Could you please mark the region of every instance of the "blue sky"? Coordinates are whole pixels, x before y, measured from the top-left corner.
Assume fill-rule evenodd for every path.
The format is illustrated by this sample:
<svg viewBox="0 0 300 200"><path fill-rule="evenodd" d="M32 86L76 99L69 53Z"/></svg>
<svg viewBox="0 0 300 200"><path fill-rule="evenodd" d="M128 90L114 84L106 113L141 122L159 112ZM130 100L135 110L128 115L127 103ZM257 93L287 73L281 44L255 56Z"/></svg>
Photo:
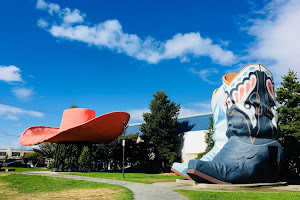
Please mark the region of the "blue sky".
<svg viewBox="0 0 300 200"><path fill-rule="evenodd" d="M90 0L82 1L69 0L59 1L10 0L0 2L0 9L0 148L20 148L18 140L22 132L31 126L41 125L48 126L59 126L62 112L72 104L76 104L80 107L94 109L97 116L112 111L125 111L131 114L131 123L142 122L142 112L146 112L153 93L162 89L166 91L170 99L182 105L180 116L184 116L211 112L210 103L212 92L222 84L222 75L231 72L237 72L246 65L255 62L263 64L273 72L277 86L281 80L281 76L287 73L288 68L300 72L300 25L300 2L296 0L250 1L223 1L219 0L203 1L190 0L182 1L123 1L119 0L103 1Z"/></svg>

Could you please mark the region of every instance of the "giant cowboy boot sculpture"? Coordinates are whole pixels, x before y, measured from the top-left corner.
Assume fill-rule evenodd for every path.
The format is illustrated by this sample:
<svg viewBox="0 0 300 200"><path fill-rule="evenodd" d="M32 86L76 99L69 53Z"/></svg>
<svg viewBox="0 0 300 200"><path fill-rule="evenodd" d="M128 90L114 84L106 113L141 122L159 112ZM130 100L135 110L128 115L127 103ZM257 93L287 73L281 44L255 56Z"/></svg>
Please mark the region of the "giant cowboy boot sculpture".
<svg viewBox="0 0 300 200"><path fill-rule="evenodd" d="M215 157L217 153L221 150L228 140L227 136L226 135L227 126L226 117L226 107L225 107L223 102L224 96L225 95L223 85L220 88L215 90L212 96L211 105L213 110L214 126L214 130L213 139L215 143L213 148L199 160L206 161L210 161ZM175 173L181 176L186 179L191 179L186 172L188 166L187 164L175 162L172 167L171 170Z"/></svg>
<svg viewBox="0 0 300 200"><path fill-rule="evenodd" d="M223 84L221 87L214 92L211 103L213 111L213 116L214 126L213 124L214 130L213 137L214 145L212 149L199 160L206 161L211 161L219 152L227 142L228 141L228 137L226 135L227 128L226 113L226 108L223 102L224 96L224 91Z"/></svg>
<svg viewBox="0 0 300 200"><path fill-rule="evenodd" d="M187 173L196 181L203 178L214 183L249 183L262 182L266 181L264 172L266 167L270 162L276 160L274 165L278 165L282 157L282 150L281 146L276 140L279 136L280 131L277 125L277 119L278 115L277 108L275 101L275 97L274 84L271 72L263 66L259 64L251 64L242 69L239 74L234 73L226 74L223 78L225 93L225 101L227 108L227 119L228 127L226 135L230 138L225 145L212 161L190 160L188 166Z"/></svg>

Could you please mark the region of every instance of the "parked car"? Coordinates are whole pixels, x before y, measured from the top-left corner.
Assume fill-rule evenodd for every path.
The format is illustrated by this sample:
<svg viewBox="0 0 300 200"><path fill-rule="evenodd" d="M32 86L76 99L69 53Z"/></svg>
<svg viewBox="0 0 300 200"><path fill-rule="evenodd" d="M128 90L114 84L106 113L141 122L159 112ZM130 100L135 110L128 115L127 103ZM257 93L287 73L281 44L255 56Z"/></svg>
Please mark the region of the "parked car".
<svg viewBox="0 0 300 200"><path fill-rule="evenodd" d="M14 162L10 162L5 165L7 167L26 167L28 166L20 161L12 161Z"/></svg>

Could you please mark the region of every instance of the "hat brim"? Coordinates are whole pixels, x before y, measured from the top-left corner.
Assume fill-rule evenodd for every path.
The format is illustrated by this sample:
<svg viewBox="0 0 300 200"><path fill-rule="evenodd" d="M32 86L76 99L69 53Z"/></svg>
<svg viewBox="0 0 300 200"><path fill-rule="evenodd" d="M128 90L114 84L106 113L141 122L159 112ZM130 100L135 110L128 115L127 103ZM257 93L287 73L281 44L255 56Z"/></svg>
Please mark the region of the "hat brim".
<svg viewBox="0 0 300 200"><path fill-rule="evenodd" d="M124 126L123 121L126 126L130 118L129 114L125 112L113 112L104 114L90 120L84 123L68 129L66 130L60 131L59 128L53 127L49 127L39 126L31 127L24 131L20 139L20 143L25 146L34 145L44 142L58 143L61 142L79 142L102 143L106 143L112 141L118 137L123 132Z"/></svg>

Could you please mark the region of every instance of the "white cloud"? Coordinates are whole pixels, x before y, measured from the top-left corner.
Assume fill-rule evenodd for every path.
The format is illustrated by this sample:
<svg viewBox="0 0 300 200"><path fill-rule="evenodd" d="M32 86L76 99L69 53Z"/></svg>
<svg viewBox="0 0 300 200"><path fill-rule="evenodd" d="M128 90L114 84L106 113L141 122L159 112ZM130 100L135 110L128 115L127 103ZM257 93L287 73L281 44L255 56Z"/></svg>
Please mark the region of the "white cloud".
<svg viewBox="0 0 300 200"><path fill-rule="evenodd" d="M80 23L84 21L84 17L85 15L80 13L80 11L76 9L72 11L68 8L66 8L65 10L64 8L65 15L64 13L63 21L68 24L76 23Z"/></svg>
<svg viewBox="0 0 300 200"><path fill-rule="evenodd" d="M0 149L5 149L9 148L16 149L21 149L21 146L23 150L32 150L34 148L38 148L38 145L28 146L22 146L19 141L19 139L16 140L10 140L10 145L7 145L8 142L4 142L7 144L5 145L1 145L1 142L0 145ZM11 136L14 137L16 136ZM0 134L1 136L1 132Z"/></svg>
<svg viewBox="0 0 300 200"><path fill-rule="evenodd" d="M206 56L210 57L213 61L223 65L227 65L231 64L235 61L235 57L233 53L229 51L224 50L218 45L213 44L212 40L208 38L201 37L200 33L188 33L183 35L181 34L177 34L171 39L166 41L165 46L165 51L163 57L168 59L169 58L181 58L186 56L190 54L196 56L194 57L201 56Z"/></svg>
<svg viewBox="0 0 300 200"><path fill-rule="evenodd" d="M207 113L211 113L212 111L211 105L210 103L202 102L193 102L195 103L190 103L186 105L181 107L179 117L183 117L187 116L203 114Z"/></svg>
<svg viewBox="0 0 300 200"><path fill-rule="evenodd" d="M104 47L109 49L118 53L124 53L131 57L151 63L157 63L165 59L180 59L180 61L185 62L189 60L188 57L208 56L213 62L223 65L229 65L235 63L236 57L230 50L222 49L220 45L214 44L210 38L203 38L198 32L194 33L189 33L183 34L179 33L169 40L163 41L158 41L151 37L148 37L143 40L136 35L123 32L121 24L118 20L108 20L99 24L89 25L85 25L91 23L84 23L85 14L76 9L72 10L69 8L61 9L59 5L39 0L36 8L49 11L50 15L57 14L58 20L54 17L53 21L49 24L49 28L45 28L45 21L40 21L39 27L43 28L51 33L55 37L82 42L102 48Z"/></svg>
<svg viewBox="0 0 300 200"><path fill-rule="evenodd" d="M16 88L12 90L12 92L17 98L25 100L29 98L31 96L35 94L36 93L32 90L34 89L22 88Z"/></svg>
<svg viewBox="0 0 300 200"><path fill-rule="evenodd" d="M22 145L20 144L19 140L14 140L10 143L12 144L10 145L12 149L21 149Z"/></svg>
<svg viewBox="0 0 300 200"><path fill-rule="evenodd" d="M36 6L37 9L46 10L48 10L48 13L52 15L54 14L52 13L56 13L60 12L60 6L56 4L46 2L43 0L38 0Z"/></svg>
<svg viewBox="0 0 300 200"><path fill-rule="evenodd" d="M40 112L30 110L26 110L19 108L6 105L2 104L0 104L0 116L5 118L7 119L14 120L18 120L18 116L20 115L24 115L36 117L40 118L44 116L44 114Z"/></svg>
<svg viewBox="0 0 300 200"><path fill-rule="evenodd" d="M130 122L133 123L143 122L143 120L144 120L142 115L144 114L142 113L146 113L150 112L148 108L144 108L146 109L135 109L127 111L130 115Z"/></svg>
<svg viewBox="0 0 300 200"><path fill-rule="evenodd" d="M298 55L300 51L300 28L299 24L300 20L300 0L274 0L265 5L263 10L260 11L256 14L260 15L257 18L249 20L251 22L251 26L247 27L248 33L255 37L255 42L249 50L250 52L250 57L258 60L261 62L270 64L269 68L277 78L288 72L286 71L290 68L299 73L300 71L300 56Z"/></svg>
<svg viewBox="0 0 300 200"><path fill-rule="evenodd" d="M212 112L211 105L210 103L198 102L194 102L196 103L192 103L185 105L187 106L182 106L179 112L179 117L182 117L196 115ZM127 111L130 115L130 123L136 123L143 122L144 120L142 115L144 114L142 113L148 113L151 111L147 108L143 109L135 109Z"/></svg>
<svg viewBox="0 0 300 200"><path fill-rule="evenodd" d="M25 82L22 80L21 75L21 70L17 67L13 65L7 66L0 65L0 81L11 82L19 82L23 83L20 85L24 85ZM35 93L33 89L23 88L25 87L19 86L21 87L16 87L11 90L11 91L17 98L25 100L27 99ZM29 75L28 76L32 77L34 76Z"/></svg>
<svg viewBox="0 0 300 200"><path fill-rule="evenodd" d="M219 41L221 45L222 46L226 47L227 46L230 44L230 41L219 40Z"/></svg>
<svg viewBox="0 0 300 200"><path fill-rule="evenodd" d="M37 23L37 25L41 28L46 28L48 26L48 22L44 21L46 20L40 19L39 19Z"/></svg>
<svg viewBox="0 0 300 200"><path fill-rule="evenodd" d="M199 112L199 110L188 108L181 107L179 115L179 117L183 117L195 115L199 114L203 114Z"/></svg>
<svg viewBox="0 0 300 200"><path fill-rule="evenodd" d="M198 108L202 109L203 112L212 112L212 109L210 101L209 103L205 102L194 102L187 105L191 106L200 107Z"/></svg>
<svg viewBox="0 0 300 200"><path fill-rule="evenodd" d="M46 9L48 6L48 4L43 0L38 0L36 6L37 9Z"/></svg>
<svg viewBox="0 0 300 200"><path fill-rule="evenodd" d="M5 119L14 120L18 120L19 118L17 116L11 115L7 115Z"/></svg>
<svg viewBox="0 0 300 200"><path fill-rule="evenodd" d="M215 84L219 84L218 82L214 82L209 80L208 77L216 73L219 73L219 71L215 68L204 69L199 71L198 72L195 68L191 67L190 69L189 67L189 72L190 72L197 75L204 81L210 84L217 85Z"/></svg>
<svg viewBox="0 0 300 200"><path fill-rule="evenodd" d="M3 149L11 148L14 149L19 149L23 146L19 143L19 140L14 140L10 142L10 145L7 145L7 142L6 145L0 145L0 148ZM24 149L23 147L22 149Z"/></svg>
<svg viewBox="0 0 300 200"><path fill-rule="evenodd" d="M11 82L15 81L17 82L21 82L23 81L21 77L21 73L20 75L21 70L17 67L13 65L8 66L4 66L0 65L0 81Z"/></svg>

